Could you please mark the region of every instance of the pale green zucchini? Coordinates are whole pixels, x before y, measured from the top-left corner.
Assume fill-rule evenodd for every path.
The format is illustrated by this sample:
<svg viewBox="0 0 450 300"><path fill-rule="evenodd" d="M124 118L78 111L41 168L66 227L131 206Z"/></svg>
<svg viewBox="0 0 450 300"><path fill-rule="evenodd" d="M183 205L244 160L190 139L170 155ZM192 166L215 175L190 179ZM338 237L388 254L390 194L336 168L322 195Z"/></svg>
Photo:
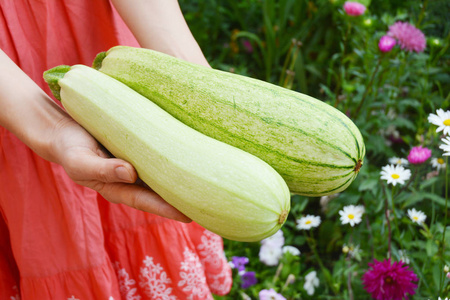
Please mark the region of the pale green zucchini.
<svg viewBox="0 0 450 300"><path fill-rule="evenodd" d="M134 165L140 178L165 200L196 222L208 229L226 238L241 241L258 241L271 235L280 229L287 217L290 207L290 193L285 181L273 168L259 158L239 149L211 138L189 127L176 119L155 104L122 83L92 68L80 65L70 67L61 66L47 71L44 76L56 97L60 98L64 107L71 116L88 131L115 156L123 159Z"/></svg>
<svg viewBox="0 0 450 300"><path fill-rule="evenodd" d="M173 57L147 49L118 46L97 56L93 66L102 72L121 81L146 97L187 125L209 136L249 152L265 161L277 170L286 181L292 193L310 196L320 196L336 193L344 190L352 183L362 165L365 152L364 142L359 130L349 118L333 107L309 96L258 80L189 63Z"/></svg>

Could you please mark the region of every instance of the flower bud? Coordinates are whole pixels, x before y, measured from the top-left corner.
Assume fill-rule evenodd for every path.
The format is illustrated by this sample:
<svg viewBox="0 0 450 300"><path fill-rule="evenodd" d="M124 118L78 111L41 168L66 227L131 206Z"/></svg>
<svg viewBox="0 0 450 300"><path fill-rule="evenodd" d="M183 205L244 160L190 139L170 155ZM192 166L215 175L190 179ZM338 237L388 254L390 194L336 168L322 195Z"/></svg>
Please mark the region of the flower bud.
<svg viewBox="0 0 450 300"><path fill-rule="evenodd" d="M359 16L365 13L366 8L363 4L356 2L348 1L346 2L345 2L343 7L347 15L352 16Z"/></svg>
<svg viewBox="0 0 450 300"><path fill-rule="evenodd" d="M378 44L379 50L382 52L390 52L392 49L396 44L396 40L394 38L384 35L386 36L381 37Z"/></svg>

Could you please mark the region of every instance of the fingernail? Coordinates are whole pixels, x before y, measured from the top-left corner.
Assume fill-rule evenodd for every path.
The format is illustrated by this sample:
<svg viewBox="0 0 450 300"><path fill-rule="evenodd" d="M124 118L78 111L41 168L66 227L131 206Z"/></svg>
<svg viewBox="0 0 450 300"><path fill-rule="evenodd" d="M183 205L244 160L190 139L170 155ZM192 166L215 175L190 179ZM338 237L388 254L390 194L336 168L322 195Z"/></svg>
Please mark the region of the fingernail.
<svg viewBox="0 0 450 300"><path fill-rule="evenodd" d="M133 179L130 173L125 167L121 166L120 166L115 169L116 175L117 177L123 181L128 182L132 182L133 180Z"/></svg>

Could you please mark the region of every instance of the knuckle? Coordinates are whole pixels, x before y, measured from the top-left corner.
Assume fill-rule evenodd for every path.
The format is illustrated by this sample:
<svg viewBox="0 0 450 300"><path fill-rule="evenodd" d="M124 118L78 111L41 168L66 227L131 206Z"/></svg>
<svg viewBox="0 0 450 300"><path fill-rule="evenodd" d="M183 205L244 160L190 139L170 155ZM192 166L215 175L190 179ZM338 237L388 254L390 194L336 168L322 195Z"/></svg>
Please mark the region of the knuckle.
<svg viewBox="0 0 450 300"><path fill-rule="evenodd" d="M104 182L109 182L110 180L110 176L109 172L106 168L102 167L97 170L97 177L99 181Z"/></svg>
<svg viewBox="0 0 450 300"><path fill-rule="evenodd" d="M138 190L140 191L136 191L131 198L131 204L130 206L136 209L144 211L146 201L145 200L145 191L141 189Z"/></svg>

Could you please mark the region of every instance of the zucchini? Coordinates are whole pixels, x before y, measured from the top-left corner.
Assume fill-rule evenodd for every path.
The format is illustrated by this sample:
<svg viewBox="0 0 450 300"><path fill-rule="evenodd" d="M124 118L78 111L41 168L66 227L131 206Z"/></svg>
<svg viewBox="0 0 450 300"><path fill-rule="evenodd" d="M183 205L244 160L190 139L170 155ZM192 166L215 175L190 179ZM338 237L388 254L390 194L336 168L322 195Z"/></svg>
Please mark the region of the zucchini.
<svg viewBox="0 0 450 300"><path fill-rule="evenodd" d="M365 148L361 133L352 121L337 109L315 98L262 81L193 64L161 53L146 49L122 46L116 46L98 55L94 62L94 67L104 73L126 84L155 103L185 124L213 138L244 150L262 159L274 168L285 180L292 193L308 196L322 196L340 192L347 188L356 177L363 163Z"/></svg>
<svg viewBox="0 0 450 300"><path fill-rule="evenodd" d="M44 72L44 78L55 95L62 103L67 112L115 156L129 162L135 167L140 178L151 188L170 204L207 229L231 240L244 241L259 241L277 232L286 220L290 207L290 193L285 181L270 165L253 155L207 136L189 127L176 119L155 104L122 83L92 68L82 65L59 66Z"/></svg>

